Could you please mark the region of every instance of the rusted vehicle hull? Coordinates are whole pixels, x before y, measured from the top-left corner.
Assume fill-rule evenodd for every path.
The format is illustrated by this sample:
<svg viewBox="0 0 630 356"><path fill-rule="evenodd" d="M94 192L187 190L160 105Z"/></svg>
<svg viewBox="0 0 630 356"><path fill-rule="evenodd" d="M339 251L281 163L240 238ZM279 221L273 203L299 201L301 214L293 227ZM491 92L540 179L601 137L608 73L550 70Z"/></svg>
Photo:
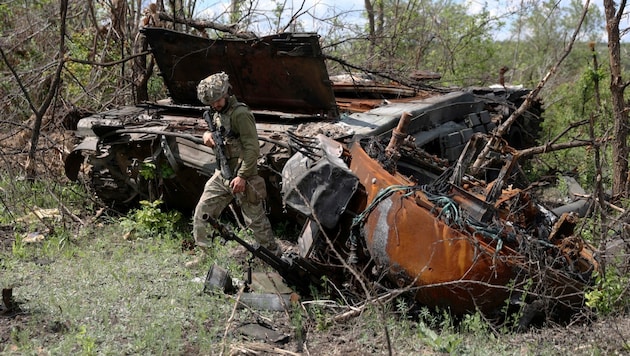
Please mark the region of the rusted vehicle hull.
<svg viewBox="0 0 630 356"><path fill-rule="evenodd" d="M445 307L457 312L463 312L480 308L485 309L496 308L506 300L509 292L504 288L515 274L509 264L495 256L495 248L484 242L473 238L463 231L452 228L436 215L435 207L421 191L402 187L415 187L414 183L402 176L389 174L357 144L351 148L352 161L350 168L357 176L365 188L368 202L373 202L387 190L399 188L385 199L381 200L368 216L363 227L364 236L371 254L379 265L386 266L389 276L401 288L417 289L416 298L425 305Z"/></svg>
<svg viewBox="0 0 630 356"><path fill-rule="evenodd" d="M553 223L549 236L534 236L529 229L541 216L535 205L518 196L521 190L503 192L495 204L485 204L482 198L453 184L446 184L448 193L438 197L428 186L421 186L406 176L386 171L378 161L366 153L360 143L354 143L349 150L351 158L350 169L358 178L365 195L365 209L360 208L362 219L362 234L370 255L388 278L400 288L408 288L422 304L435 307L443 307L455 313L464 313L478 310L488 314L499 313L512 302L526 303L535 300L543 300L556 308L577 309L583 304L583 294L591 275L599 266L593 256L595 249L573 234L572 227L577 221L568 215ZM504 211L502 204L511 199L520 199L519 206L523 213ZM531 253L539 244L543 246L538 255ZM580 242L571 247L567 246L576 241ZM483 205L488 209L480 214ZM518 219L530 219L523 222Z"/></svg>
<svg viewBox="0 0 630 356"><path fill-rule="evenodd" d="M228 38L211 39L161 28L144 28L143 33L159 67L159 73L169 91L169 98L158 102L119 108L96 114L79 121L76 136L82 140L65 159L66 176L75 181L80 177L107 206L122 210L137 206L139 200L161 198L168 207L190 214L201 192L204 180L213 173L215 162L212 152L198 142L206 126L200 116L205 109L196 98L196 84L210 73L225 71L231 78L232 92L252 109L256 118L262 153L260 171L267 178L271 212L278 216L283 210L280 194L280 180L276 174L291 154L286 148L288 130L297 128L301 135L310 136L324 132L335 139L344 140L356 135L388 135L404 110L415 115L411 125L419 145L431 153L452 161L457 158L467 139L474 132L489 132L522 98L527 90L430 90L390 84L377 84L373 81L357 82L353 76L346 82L333 81L327 72L326 59L321 49L319 35L312 33L285 33L250 39Z"/></svg>

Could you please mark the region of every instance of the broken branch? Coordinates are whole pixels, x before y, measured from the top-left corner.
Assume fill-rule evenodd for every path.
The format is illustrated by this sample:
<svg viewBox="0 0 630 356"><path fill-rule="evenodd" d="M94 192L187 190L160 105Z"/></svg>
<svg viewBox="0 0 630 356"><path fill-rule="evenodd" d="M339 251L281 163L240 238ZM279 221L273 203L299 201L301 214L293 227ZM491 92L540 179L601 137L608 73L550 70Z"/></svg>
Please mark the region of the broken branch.
<svg viewBox="0 0 630 356"><path fill-rule="evenodd" d="M68 61L77 63L82 64L98 66L104 67L108 67L123 63L137 57L147 55L152 53L149 51L145 51L140 53L139 53L123 58L119 60L108 62L98 62L86 60L77 59L73 58L67 58L66 60Z"/></svg>
<svg viewBox="0 0 630 356"><path fill-rule="evenodd" d="M580 147L593 145L593 141L574 141L572 142L563 143L555 144L547 144L526 149L518 151L519 155L522 157L528 157L532 156L536 154L546 153L560 150L570 148Z"/></svg>
<svg viewBox="0 0 630 356"><path fill-rule="evenodd" d="M549 142L549 144L553 144L556 142L563 136L572 129L586 124L589 123L589 120L583 120L581 121L569 124L570 125L566 128Z"/></svg>
<svg viewBox="0 0 630 356"><path fill-rule="evenodd" d="M358 307L354 307L350 310L346 312L337 315L333 317L333 321L338 322L343 322L351 318L359 315L369 306L376 304L380 304L384 302L387 302L393 299L404 292L400 290L395 293L391 292L385 294L377 298L369 300L364 303Z"/></svg>

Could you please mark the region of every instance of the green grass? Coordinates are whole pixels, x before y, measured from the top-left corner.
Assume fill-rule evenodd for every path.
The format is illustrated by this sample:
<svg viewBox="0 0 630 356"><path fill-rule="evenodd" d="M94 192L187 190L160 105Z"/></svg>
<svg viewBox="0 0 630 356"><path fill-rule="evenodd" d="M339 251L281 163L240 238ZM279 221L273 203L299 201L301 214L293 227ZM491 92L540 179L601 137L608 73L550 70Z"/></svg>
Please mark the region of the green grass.
<svg viewBox="0 0 630 356"><path fill-rule="evenodd" d="M225 296L202 293L202 284L193 281L194 277L204 277L204 270L190 271L182 266L188 257L173 241L154 239L141 239L126 241L119 238L115 227L109 226L80 233L70 246L63 247L56 256L47 252L48 261L41 263L44 252L43 246L27 246L28 253L4 264L0 285L14 285L14 295L18 301L27 301L21 306L30 316L29 327L15 335L3 351L17 346L19 351L30 352L41 348L57 354L83 353L134 353L152 354L157 353L180 354L189 349L214 354L218 349L213 340L232 309L231 303ZM59 332L51 333L46 329L57 328L63 326Z"/></svg>
<svg viewBox="0 0 630 356"><path fill-rule="evenodd" d="M273 345L297 353L305 344L310 354L337 355L388 354L388 339L394 354L465 354L469 355L558 354L593 354L628 351L627 340L605 329L587 344L580 343L584 334L592 332L588 325L579 330L546 328L520 335L507 332L496 332L480 314L473 314L456 321L447 313L414 306L409 299L399 298L389 303L369 306L360 314L343 322L335 322L332 317L350 309L339 302L334 307L327 303L307 303L294 305L283 313L242 309L234 310L234 296L204 293L202 282L213 261L228 270L232 277L243 279L246 264L244 257L234 258L235 242L223 244L216 240L209 265L191 271L183 266L192 256L183 246L191 240L189 219L159 210L159 204L148 203L122 217L102 216L83 227L65 217L63 221L17 224L13 235L0 235L0 288L11 288L24 313L11 318L0 317L0 354L94 355L99 354L200 354L209 355L230 354L231 348L246 342L234 329L244 323L262 321L291 337L288 345ZM79 201L87 198L76 189L62 200L67 206L91 208L77 213L85 222L93 218L91 205ZM24 236L32 231L40 231L46 238L38 243L26 243ZM59 201L40 199L41 208L55 208ZM33 200L13 197L12 203L24 207ZM324 290L315 293L315 298L330 300L330 293ZM13 219L28 214L29 210L12 209ZM10 220L8 214L0 213L3 222ZM287 234L286 227L279 227L278 234ZM266 268L261 262L255 262L256 269Z"/></svg>

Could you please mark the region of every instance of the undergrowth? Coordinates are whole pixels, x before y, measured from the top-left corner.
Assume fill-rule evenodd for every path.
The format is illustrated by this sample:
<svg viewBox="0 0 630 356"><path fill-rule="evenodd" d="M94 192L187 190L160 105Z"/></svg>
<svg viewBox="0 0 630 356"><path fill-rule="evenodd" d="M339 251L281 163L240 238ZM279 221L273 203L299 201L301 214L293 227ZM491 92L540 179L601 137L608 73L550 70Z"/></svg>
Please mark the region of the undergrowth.
<svg viewBox="0 0 630 356"><path fill-rule="evenodd" d="M276 312L235 308L235 295L203 292L203 283L209 268L214 263L228 270L233 278L244 279L247 267L244 258L234 258L239 246L233 242L214 241L208 264L199 269L186 269L183 264L192 257L190 218L162 209L159 201L147 202L123 216L105 213L82 226L61 210L61 204L83 221L89 221L95 211L93 201L76 186L41 186L33 191L54 191L56 197L21 198L13 196L0 215L3 225L36 211L25 207L36 202L41 209L53 209L50 216L21 221L18 228L9 230L0 241L0 287L12 289L15 300L20 303L21 313L11 318L0 318L0 354L227 354L231 347L244 341L235 328L250 323L270 325L290 336L291 344L274 346L291 350L310 350L311 354L387 354L390 350L397 354L514 354L512 330L497 330L482 314L474 313L457 317L444 310L434 310L416 305L409 298L399 297L388 303L370 305L354 317L340 323L334 317L351 309L343 300L331 300L334 291L324 288L313 289L313 298L292 304L283 312ZM603 315L607 309L619 310L614 302L618 292L628 281L621 275L607 274L598 293L589 296L594 308ZM536 354L562 354L554 344L522 342L518 350ZM11 191L28 194L28 190L18 185L29 183L12 182ZM247 232L236 229L242 238L251 239ZM606 350L604 346L590 346L589 351ZM277 234L291 234L284 225ZM262 263L254 262L255 268L265 268ZM38 240L28 239L35 234L42 235Z"/></svg>

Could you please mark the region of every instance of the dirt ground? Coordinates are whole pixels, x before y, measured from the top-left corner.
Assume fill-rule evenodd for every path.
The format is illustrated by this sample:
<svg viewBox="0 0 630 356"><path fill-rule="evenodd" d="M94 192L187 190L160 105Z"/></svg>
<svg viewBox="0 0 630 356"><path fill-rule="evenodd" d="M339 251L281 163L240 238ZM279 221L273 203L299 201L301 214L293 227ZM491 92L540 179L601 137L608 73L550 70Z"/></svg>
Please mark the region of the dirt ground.
<svg viewBox="0 0 630 356"><path fill-rule="evenodd" d="M249 323L257 323L249 317L239 321L238 317L227 327L229 338L225 346L231 355L294 355L347 355L388 354L386 334L380 324L375 326L374 320L366 320L359 316L330 326L324 330L318 330L316 325L306 325L301 341L297 336L288 312L275 312L273 317L263 321L268 323L269 332L278 333L272 340L256 338L255 334L241 330ZM630 354L630 315L588 320L583 319L564 326L546 326L534 328L522 333L495 333L493 342L487 343L488 335L478 336L467 334L457 334L462 339L466 353L475 354L497 353L510 355L549 354L564 355L568 354L581 355L603 354L608 355ZM52 343L58 339L70 337L76 333L73 326L60 321L54 316L33 315L21 311L20 305L27 304L28 300L11 299L10 286L3 285L3 299L0 305L0 352L5 351L19 353L20 349L15 344L26 330L29 339L48 340ZM400 344L400 331L391 329L392 339L398 341L391 346L394 354L414 354L421 350L421 354L442 354L436 345L419 336L420 330L410 330L407 344ZM0 254L10 254L14 233L11 227L7 226L0 229ZM193 344L184 346L189 354L199 354L198 346ZM246 257L243 251L233 251L233 258L244 261ZM46 264L46 261L33 261L38 264ZM3 266L0 255L0 274ZM43 349L41 354L48 354Z"/></svg>
<svg viewBox="0 0 630 356"><path fill-rule="evenodd" d="M251 315L243 316L239 313L221 328L227 330L228 340L218 336L229 355L349 355L388 354L387 336L382 325L374 325L374 320L360 316L350 318L342 322L332 324L323 330L314 325L313 319L305 323L301 338L297 335L289 312L272 312L273 316L252 319ZM489 335L457 334L463 341L463 349L469 354L544 355L591 355L595 354L614 355L630 354L630 315L590 319L584 317L567 325L546 325L518 333L494 333L492 343L486 342ZM20 341L20 331L27 330L29 339L54 340L74 335L73 326L60 321L52 314L49 319L34 327L34 322L42 319L42 315L31 315L19 307L29 302L11 297L11 286L2 286L4 298L0 304L0 346L9 345L6 351L20 353L15 343ZM405 343L401 345L401 332L395 325L390 327L393 354L444 354L439 345L422 338L420 330L407 331ZM12 239L8 227L0 232L0 252L9 252ZM241 260L247 257L243 249L236 249L231 257ZM199 354L199 348L194 344L184 346L188 354ZM48 354L44 350L39 354ZM46 261L36 261L42 264Z"/></svg>
<svg viewBox="0 0 630 356"><path fill-rule="evenodd" d="M275 340L264 340L255 338L251 334L243 335L242 330L249 325L236 323L231 330L232 340L225 345L232 355L274 354L329 355L348 355L387 354L385 335L380 331L374 330L373 338L367 342L359 336L366 334L359 324L352 321L337 325L324 332L320 331L306 334L304 343L298 341L289 326L290 322L285 314L279 312L273 322L273 330L281 336ZM575 324L563 327L558 326L538 328L522 333L498 335L499 343L512 346L504 354L524 355L528 354L587 355L597 354L614 355L621 355L630 353L630 316L605 318L587 323ZM29 328L30 315L21 313L4 315L0 314L0 345L7 345L22 329ZM56 321L51 321L38 327L39 335L30 335L43 340L53 340L68 332L68 326ZM394 354L405 354L405 350L400 350L399 345L393 345ZM440 354L427 345L423 353ZM194 355L196 350L192 345L189 350Z"/></svg>

